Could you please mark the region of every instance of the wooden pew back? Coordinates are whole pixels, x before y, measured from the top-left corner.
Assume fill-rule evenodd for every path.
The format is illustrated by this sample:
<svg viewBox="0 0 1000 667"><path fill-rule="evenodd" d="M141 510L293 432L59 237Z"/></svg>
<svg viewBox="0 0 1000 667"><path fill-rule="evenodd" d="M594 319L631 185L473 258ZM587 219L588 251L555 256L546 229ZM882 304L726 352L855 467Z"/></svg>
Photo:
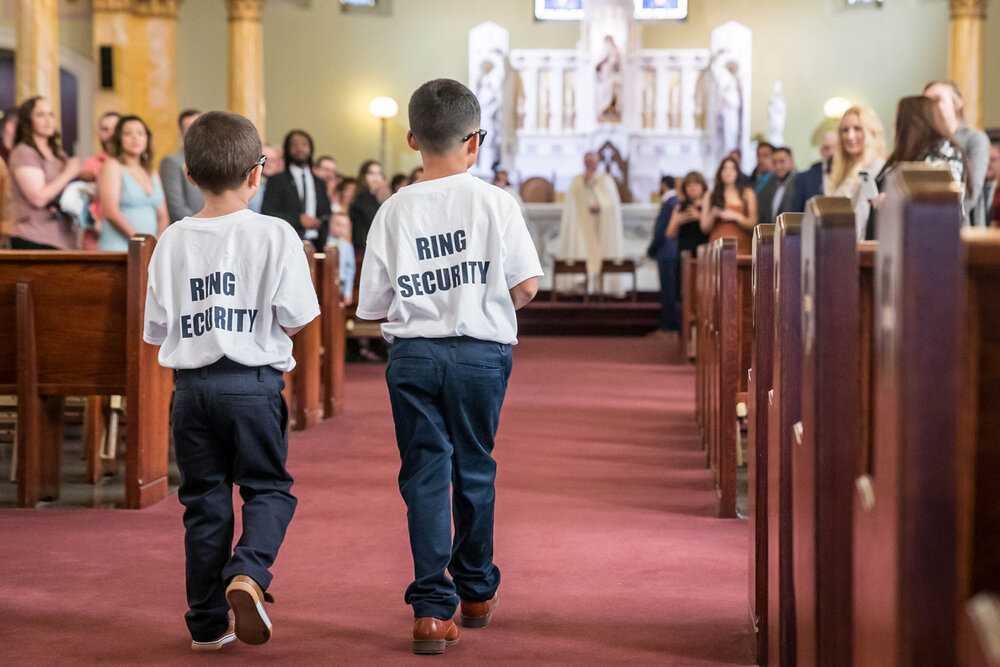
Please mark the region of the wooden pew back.
<svg viewBox="0 0 1000 667"><path fill-rule="evenodd" d="M865 483L871 489L865 506L855 506L854 610L855 616L855 664L945 665L954 663L957 621L956 468L956 409L959 386L959 304L955 296L960 293L960 195L947 170L921 165L903 165L889 178L888 197L879 210L879 243L875 272L875 426L871 470Z"/></svg>
<svg viewBox="0 0 1000 667"><path fill-rule="evenodd" d="M768 572L768 635L767 639L768 665L793 665L796 656L792 568L791 533L791 467L792 427L800 418L801 352L801 231L802 214L786 213L778 216L774 245L774 317L772 386L768 398L767 510Z"/></svg>
<svg viewBox="0 0 1000 667"><path fill-rule="evenodd" d="M748 457L749 605L752 631L755 639L756 664L764 664L767 656L767 394L770 389L773 360L774 303L773 278L774 224L762 224L755 227L752 243L752 317L753 331L751 353L751 366L748 379Z"/></svg>
<svg viewBox="0 0 1000 667"><path fill-rule="evenodd" d="M816 197L809 201L802 225L802 350L801 421L797 424L792 452L792 515L793 573L796 617L796 645L799 664L841 666L852 664L852 519L858 443L861 436L859 338L859 273L854 210L849 199Z"/></svg>

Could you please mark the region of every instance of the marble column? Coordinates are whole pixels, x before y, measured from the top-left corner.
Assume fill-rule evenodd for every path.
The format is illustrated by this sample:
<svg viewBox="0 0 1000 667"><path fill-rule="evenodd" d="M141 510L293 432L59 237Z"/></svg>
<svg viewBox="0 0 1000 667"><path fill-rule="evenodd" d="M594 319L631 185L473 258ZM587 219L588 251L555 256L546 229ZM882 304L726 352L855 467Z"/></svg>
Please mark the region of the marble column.
<svg viewBox="0 0 1000 667"><path fill-rule="evenodd" d="M228 94L227 101L229 110L242 115L251 120L263 136L265 132L265 113L261 13L266 0L226 0L228 27Z"/></svg>
<svg viewBox="0 0 1000 667"><path fill-rule="evenodd" d="M154 138L153 147L156 161L178 150L180 141L177 125L178 111L176 41L180 0L146 0L133 3L135 46L138 65L143 69L142 114Z"/></svg>
<svg viewBox="0 0 1000 667"><path fill-rule="evenodd" d="M983 26L985 22L987 0L950 0L950 18L951 32L949 54L949 77L958 84L965 101L964 121L972 127L981 127L982 71L983 47Z"/></svg>
<svg viewBox="0 0 1000 667"><path fill-rule="evenodd" d="M132 13L132 0L93 0L92 32L93 36L93 58L96 68L100 68L100 47L111 47L112 85L109 89L98 86L95 96L95 118L99 118L104 112L115 111L122 114L133 113L142 116L145 111L144 101L146 89L145 72L137 57L135 18ZM81 128L81 131L96 131L96 128Z"/></svg>
<svg viewBox="0 0 1000 667"><path fill-rule="evenodd" d="M59 56L57 0L17 0L15 65L16 97L18 102L40 94L51 101L57 120L60 116Z"/></svg>

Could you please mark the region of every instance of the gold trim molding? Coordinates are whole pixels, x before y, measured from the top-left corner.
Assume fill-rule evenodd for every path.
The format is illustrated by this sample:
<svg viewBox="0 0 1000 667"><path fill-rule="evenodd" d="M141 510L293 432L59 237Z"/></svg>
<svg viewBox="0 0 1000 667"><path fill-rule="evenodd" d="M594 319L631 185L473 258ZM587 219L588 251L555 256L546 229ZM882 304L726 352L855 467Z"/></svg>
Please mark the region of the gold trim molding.
<svg viewBox="0 0 1000 667"><path fill-rule="evenodd" d="M181 0L133 0L133 13L138 16L152 18L157 18L178 19L179 7Z"/></svg>
<svg viewBox="0 0 1000 667"><path fill-rule="evenodd" d="M985 20L987 15L987 0L950 0L950 19L957 19L968 18Z"/></svg>
<svg viewBox="0 0 1000 667"><path fill-rule="evenodd" d="M240 21L260 21L263 8L266 0L225 0L227 11L227 19L229 22Z"/></svg>

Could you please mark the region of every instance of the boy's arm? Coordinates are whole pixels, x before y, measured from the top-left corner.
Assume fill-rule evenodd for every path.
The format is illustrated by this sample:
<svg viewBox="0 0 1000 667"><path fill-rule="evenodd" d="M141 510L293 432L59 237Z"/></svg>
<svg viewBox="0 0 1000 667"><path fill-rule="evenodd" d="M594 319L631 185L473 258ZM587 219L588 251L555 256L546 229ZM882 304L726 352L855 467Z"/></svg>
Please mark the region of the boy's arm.
<svg viewBox="0 0 1000 667"><path fill-rule="evenodd" d="M391 253L386 249L387 243L384 238L385 230L385 220L391 207L386 205L380 208L369 230L359 285L359 296L356 316L362 320L377 321L386 318L395 297L394 280L390 274L382 255Z"/></svg>
<svg viewBox="0 0 1000 667"><path fill-rule="evenodd" d="M161 345L167 337L167 312L158 298L156 285L158 276L157 267L159 263L155 248L150 261L147 285L147 289L144 313L144 325L143 340L147 343L153 345Z"/></svg>
<svg viewBox="0 0 1000 667"><path fill-rule="evenodd" d="M320 314L320 308L301 241L295 237L294 232L289 229L285 231L287 247L278 286L272 302L272 307L276 321L288 335L292 335L308 324Z"/></svg>
<svg viewBox="0 0 1000 667"><path fill-rule="evenodd" d="M503 240L506 252L503 268L510 295L515 309L520 309L534 298L538 289L538 276L543 274L537 252L519 208L511 196L510 209L507 225L503 235Z"/></svg>
<svg viewBox="0 0 1000 667"><path fill-rule="evenodd" d="M515 310L518 310L529 303L536 296L538 289L538 281L537 277L531 277L514 286L509 291Z"/></svg>

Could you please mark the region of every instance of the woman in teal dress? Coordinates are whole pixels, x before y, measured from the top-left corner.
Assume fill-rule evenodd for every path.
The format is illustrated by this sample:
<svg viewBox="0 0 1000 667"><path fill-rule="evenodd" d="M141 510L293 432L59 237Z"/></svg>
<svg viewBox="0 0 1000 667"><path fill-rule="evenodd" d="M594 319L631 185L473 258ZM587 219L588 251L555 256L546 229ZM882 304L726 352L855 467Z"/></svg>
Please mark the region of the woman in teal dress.
<svg viewBox="0 0 1000 667"><path fill-rule="evenodd" d="M137 234L159 235L169 223L162 186L158 176L152 171L152 137L147 125L139 116L123 116L118 123L111 141L110 159L105 162L98 177L99 195L105 218L99 232L98 249L102 251L127 251L129 238Z"/></svg>

